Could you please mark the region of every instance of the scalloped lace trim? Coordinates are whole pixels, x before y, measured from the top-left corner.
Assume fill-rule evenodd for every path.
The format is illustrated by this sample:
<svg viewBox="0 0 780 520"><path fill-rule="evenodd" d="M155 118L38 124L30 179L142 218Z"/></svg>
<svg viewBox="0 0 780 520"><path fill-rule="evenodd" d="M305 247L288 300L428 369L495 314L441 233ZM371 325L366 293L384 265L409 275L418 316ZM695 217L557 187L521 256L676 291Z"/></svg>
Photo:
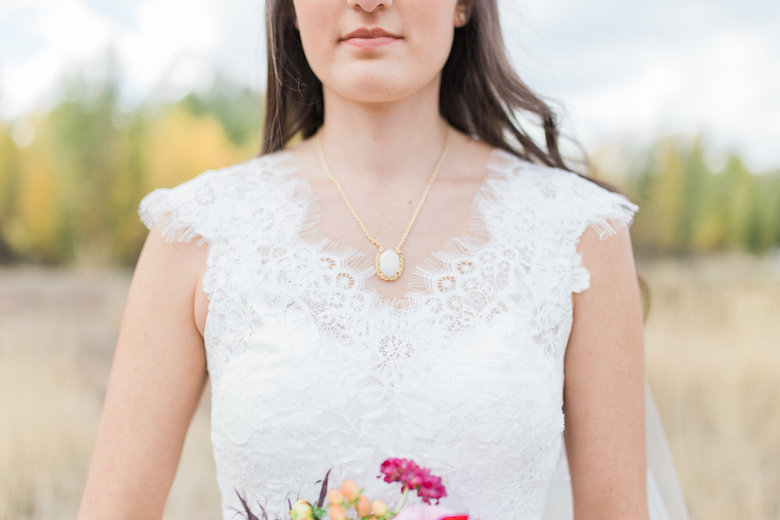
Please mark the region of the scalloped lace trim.
<svg viewBox="0 0 780 520"><path fill-rule="evenodd" d="M497 200L497 185L506 179L506 169L503 165L508 153L496 148L491 153L485 167L486 171L470 203L466 234L447 239L443 246L412 268L405 292L402 297L389 297L382 295L376 285L381 283L375 273L374 261L362 252L339 241L325 236L319 231L321 202L308 180L303 177L292 152L285 150L279 155L285 155L288 164L284 175L294 186L291 196L303 202L305 216L298 235L301 240L317 252L328 256L335 261L334 267L350 276L358 285L358 290L365 292L369 299L369 307L376 308L381 307L407 313L414 312L427 296L440 291L441 278L449 275L454 261L473 256L479 251L490 244L491 237L482 215L482 206Z"/></svg>
<svg viewBox="0 0 780 520"><path fill-rule="evenodd" d="M139 205L138 214L143 224L150 230L156 224L166 243L179 242L188 242L197 238L197 244L203 244L208 241L196 231L196 223L187 221L181 218L181 214L176 207L172 207L167 196L170 189L166 188L158 188L143 198Z"/></svg>
<svg viewBox="0 0 780 520"><path fill-rule="evenodd" d="M614 208L611 213L605 215L601 215L597 220L590 222L583 226L577 232L580 238L586 229L591 228L598 234L600 240L604 240L614 235L621 229L631 226L636 211L639 207L627 200L626 202ZM579 293L589 289L591 277L590 273L584 264L581 253L575 250L572 267L572 292ZM579 245L579 238L575 243Z"/></svg>

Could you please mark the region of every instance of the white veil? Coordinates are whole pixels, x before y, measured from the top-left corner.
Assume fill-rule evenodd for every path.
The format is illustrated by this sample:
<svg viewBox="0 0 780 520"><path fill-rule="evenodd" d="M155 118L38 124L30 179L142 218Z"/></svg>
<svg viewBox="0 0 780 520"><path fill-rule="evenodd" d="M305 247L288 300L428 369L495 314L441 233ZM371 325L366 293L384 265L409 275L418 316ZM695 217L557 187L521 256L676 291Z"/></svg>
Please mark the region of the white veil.
<svg viewBox="0 0 780 520"><path fill-rule="evenodd" d="M647 491L650 520L688 520L688 515L660 418L649 387L646 382L645 387L645 419L647 458ZM570 477L565 449L565 445L561 452L558 465L548 495L547 504L543 518L547 520L571 520L573 516Z"/></svg>

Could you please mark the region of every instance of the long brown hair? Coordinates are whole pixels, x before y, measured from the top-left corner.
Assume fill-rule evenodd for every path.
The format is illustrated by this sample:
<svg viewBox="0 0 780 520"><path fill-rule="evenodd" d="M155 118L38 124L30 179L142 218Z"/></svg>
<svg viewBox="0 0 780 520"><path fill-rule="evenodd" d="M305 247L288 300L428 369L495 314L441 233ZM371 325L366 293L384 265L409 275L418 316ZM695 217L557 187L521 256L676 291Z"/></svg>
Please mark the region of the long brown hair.
<svg viewBox="0 0 780 520"><path fill-rule="evenodd" d="M440 94L440 113L453 127L486 143L505 150L527 160L566 169L558 147L559 137L555 114L516 74L507 56L501 31L497 0L470 0L470 16L465 26L456 29L450 55L443 69ZM322 86L306 60L298 32L294 25L295 15L292 0L266 0L266 20L268 79L262 155L283 149L288 141L299 133L305 138L312 136L322 124L324 114ZM538 144L521 125L517 115L518 111L536 117L544 131L545 144Z"/></svg>

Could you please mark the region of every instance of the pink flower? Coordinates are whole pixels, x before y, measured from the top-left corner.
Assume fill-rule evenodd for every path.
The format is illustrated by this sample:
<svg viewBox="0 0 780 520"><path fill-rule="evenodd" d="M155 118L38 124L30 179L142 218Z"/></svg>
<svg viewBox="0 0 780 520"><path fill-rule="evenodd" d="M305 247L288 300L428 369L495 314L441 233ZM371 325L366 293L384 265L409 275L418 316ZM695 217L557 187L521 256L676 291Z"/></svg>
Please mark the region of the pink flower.
<svg viewBox="0 0 780 520"><path fill-rule="evenodd" d="M408 459L392 458L384 461L381 465L380 470L384 477L384 482L401 482L404 488L411 490L416 490L418 494L426 504L430 504L432 499L436 499L437 505L440 499L447 496L445 488L443 485L440 477L432 475L429 469L420 467L413 461Z"/></svg>
<svg viewBox="0 0 780 520"><path fill-rule="evenodd" d="M424 469L422 475L422 481L417 489L418 495L422 498L424 502L430 504L431 499L436 499L438 504L440 498L446 497L446 491L441 481L441 478L436 476L431 475L429 469Z"/></svg>

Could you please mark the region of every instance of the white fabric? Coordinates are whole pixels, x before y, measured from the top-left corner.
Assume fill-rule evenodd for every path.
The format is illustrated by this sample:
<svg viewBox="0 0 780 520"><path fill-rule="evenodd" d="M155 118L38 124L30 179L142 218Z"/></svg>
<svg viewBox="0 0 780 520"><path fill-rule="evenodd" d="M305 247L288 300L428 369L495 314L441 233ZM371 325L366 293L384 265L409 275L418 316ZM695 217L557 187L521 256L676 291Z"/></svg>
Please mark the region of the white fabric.
<svg viewBox="0 0 780 520"><path fill-rule="evenodd" d="M245 517L235 492L240 492L258 515L261 503L270 517L286 518L288 499L318 497L319 481L331 467L331 483L354 478L372 499L383 498L394 505L400 489L377 478L381 461L389 457L411 458L441 476L449 494L441 504L480 520L541 519L563 447L562 387L564 354L572 322L571 293L589 288L589 275L575 249L584 230L591 225L603 239L630 222L638 206L572 173L528 163L504 151L494 150L472 207L470 230L412 271L413 289L401 305L382 299L373 286L373 260L317 233L318 202L289 150L203 173L173 188L154 190L141 201L138 212L148 228L158 222L167 241L204 240L210 248L203 283L210 302L204 335L212 400L212 440L225 519ZM413 494L407 503L420 503Z"/></svg>

